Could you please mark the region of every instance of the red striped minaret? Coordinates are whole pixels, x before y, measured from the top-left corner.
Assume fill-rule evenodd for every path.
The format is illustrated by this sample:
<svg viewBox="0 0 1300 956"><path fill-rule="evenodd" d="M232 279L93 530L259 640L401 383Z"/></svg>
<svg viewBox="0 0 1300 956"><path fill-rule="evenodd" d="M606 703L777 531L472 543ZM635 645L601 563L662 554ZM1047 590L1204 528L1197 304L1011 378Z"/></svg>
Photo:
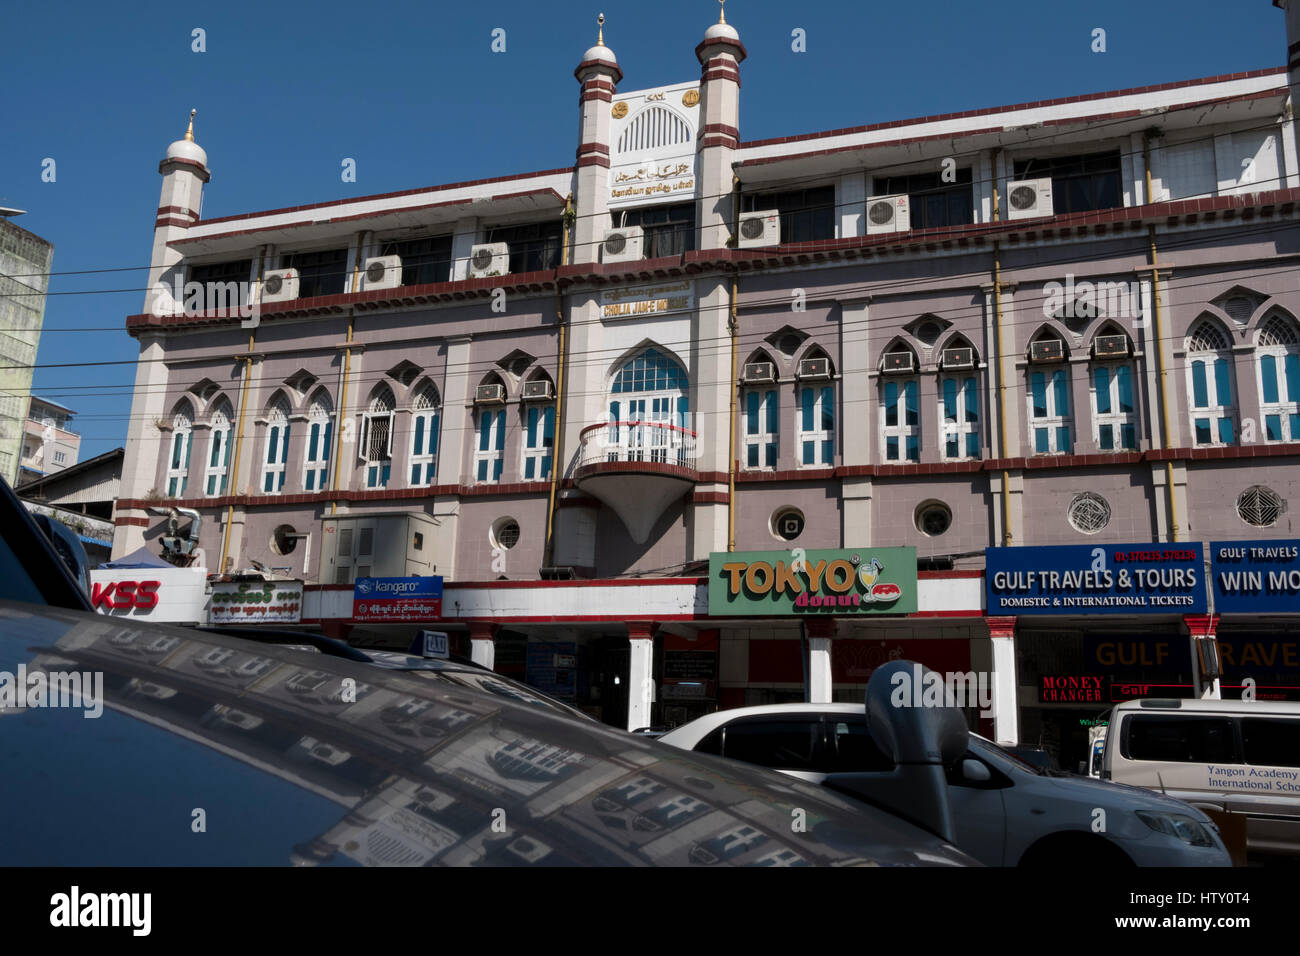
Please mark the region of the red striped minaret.
<svg viewBox="0 0 1300 956"><path fill-rule="evenodd" d="M609 224L608 210L610 153L611 103L622 74L614 54L603 42L604 13L598 16L598 39L596 45L587 50L574 74L581 85L580 100L580 140L576 160L575 206L577 218L574 224L572 263L599 262L599 245Z"/></svg>
<svg viewBox="0 0 1300 956"><path fill-rule="evenodd" d="M739 143L739 97L740 81L739 64L747 55L737 31L725 21L725 6L718 22L710 27L695 52L702 66L697 170L699 203L697 211L701 249L723 248L732 233L732 166Z"/></svg>

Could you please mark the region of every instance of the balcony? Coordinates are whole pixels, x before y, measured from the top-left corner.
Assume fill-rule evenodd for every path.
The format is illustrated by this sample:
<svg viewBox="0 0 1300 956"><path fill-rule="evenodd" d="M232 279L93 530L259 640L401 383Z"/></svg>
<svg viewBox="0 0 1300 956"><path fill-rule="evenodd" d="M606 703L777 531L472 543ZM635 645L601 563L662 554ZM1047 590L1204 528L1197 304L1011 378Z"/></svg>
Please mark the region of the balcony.
<svg viewBox="0 0 1300 956"><path fill-rule="evenodd" d="M609 506L620 518L635 542L642 544L646 542L653 527L669 505L684 495L698 480L695 462L697 451L697 433L688 429L663 421L607 421L588 426L581 431L579 454L575 475L578 487Z"/></svg>

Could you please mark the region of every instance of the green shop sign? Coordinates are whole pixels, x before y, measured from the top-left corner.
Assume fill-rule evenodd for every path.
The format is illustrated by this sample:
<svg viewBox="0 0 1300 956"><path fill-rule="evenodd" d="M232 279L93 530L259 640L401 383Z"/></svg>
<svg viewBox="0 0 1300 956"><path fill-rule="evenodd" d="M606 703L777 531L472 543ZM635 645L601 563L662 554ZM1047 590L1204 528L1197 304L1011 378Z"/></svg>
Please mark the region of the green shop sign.
<svg viewBox="0 0 1300 956"><path fill-rule="evenodd" d="M917 567L915 547L897 547L833 550L793 550L713 553L710 557L709 615L756 615L763 616L828 613L841 614L908 614L917 612Z"/></svg>

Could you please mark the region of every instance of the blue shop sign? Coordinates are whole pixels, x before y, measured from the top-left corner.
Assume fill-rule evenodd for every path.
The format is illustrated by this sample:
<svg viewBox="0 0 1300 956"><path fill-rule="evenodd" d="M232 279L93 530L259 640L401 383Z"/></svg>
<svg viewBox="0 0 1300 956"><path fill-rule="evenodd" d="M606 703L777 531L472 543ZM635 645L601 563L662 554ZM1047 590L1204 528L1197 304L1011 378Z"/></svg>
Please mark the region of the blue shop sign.
<svg viewBox="0 0 1300 956"><path fill-rule="evenodd" d="M1207 608L1202 545L1198 542L1167 544L1137 544L986 548L987 611L988 615L1187 614L1205 613Z"/></svg>
<svg viewBox="0 0 1300 956"><path fill-rule="evenodd" d="M1300 613L1300 540L1253 540L1249 541L1217 541L1211 543L1211 574L1216 613L1270 613L1285 612Z"/></svg>

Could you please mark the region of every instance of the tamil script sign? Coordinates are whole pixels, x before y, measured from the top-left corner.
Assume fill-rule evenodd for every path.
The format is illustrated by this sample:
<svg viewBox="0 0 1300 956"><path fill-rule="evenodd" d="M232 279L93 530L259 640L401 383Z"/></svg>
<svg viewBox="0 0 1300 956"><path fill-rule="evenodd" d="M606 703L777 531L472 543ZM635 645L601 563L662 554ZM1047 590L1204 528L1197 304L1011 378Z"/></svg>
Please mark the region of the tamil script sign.
<svg viewBox="0 0 1300 956"><path fill-rule="evenodd" d="M243 581L213 583L208 618L211 624L258 623L298 623L301 619L303 585L302 581Z"/></svg>
<svg viewBox="0 0 1300 956"><path fill-rule="evenodd" d="M1211 542L1211 575L1216 613L1268 613L1287 612L1300 613L1300 540L1251 541Z"/></svg>
<svg viewBox="0 0 1300 956"><path fill-rule="evenodd" d="M412 577L357 578L354 586L353 621L374 623L391 622L398 623L440 618L442 613L443 580L441 576L419 576Z"/></svg>
<svg viewBox="0 0 1300 956"><path fill-rule="evenodd" d="M781 551L723 552L710 555L709 615L780 615L827 613L850 615L869 614L908 614L917 612L916 549L911 547L828 550L793 549Z"/></svg>
<svg viewBox="0 0 1300 956"><path fill-rule="evenodd" d="M986 548L987 614L1004 615L1175 613L1186 614L1205 613L1207 607L1201 542L1170 544L1140 544Z"/></svg>

